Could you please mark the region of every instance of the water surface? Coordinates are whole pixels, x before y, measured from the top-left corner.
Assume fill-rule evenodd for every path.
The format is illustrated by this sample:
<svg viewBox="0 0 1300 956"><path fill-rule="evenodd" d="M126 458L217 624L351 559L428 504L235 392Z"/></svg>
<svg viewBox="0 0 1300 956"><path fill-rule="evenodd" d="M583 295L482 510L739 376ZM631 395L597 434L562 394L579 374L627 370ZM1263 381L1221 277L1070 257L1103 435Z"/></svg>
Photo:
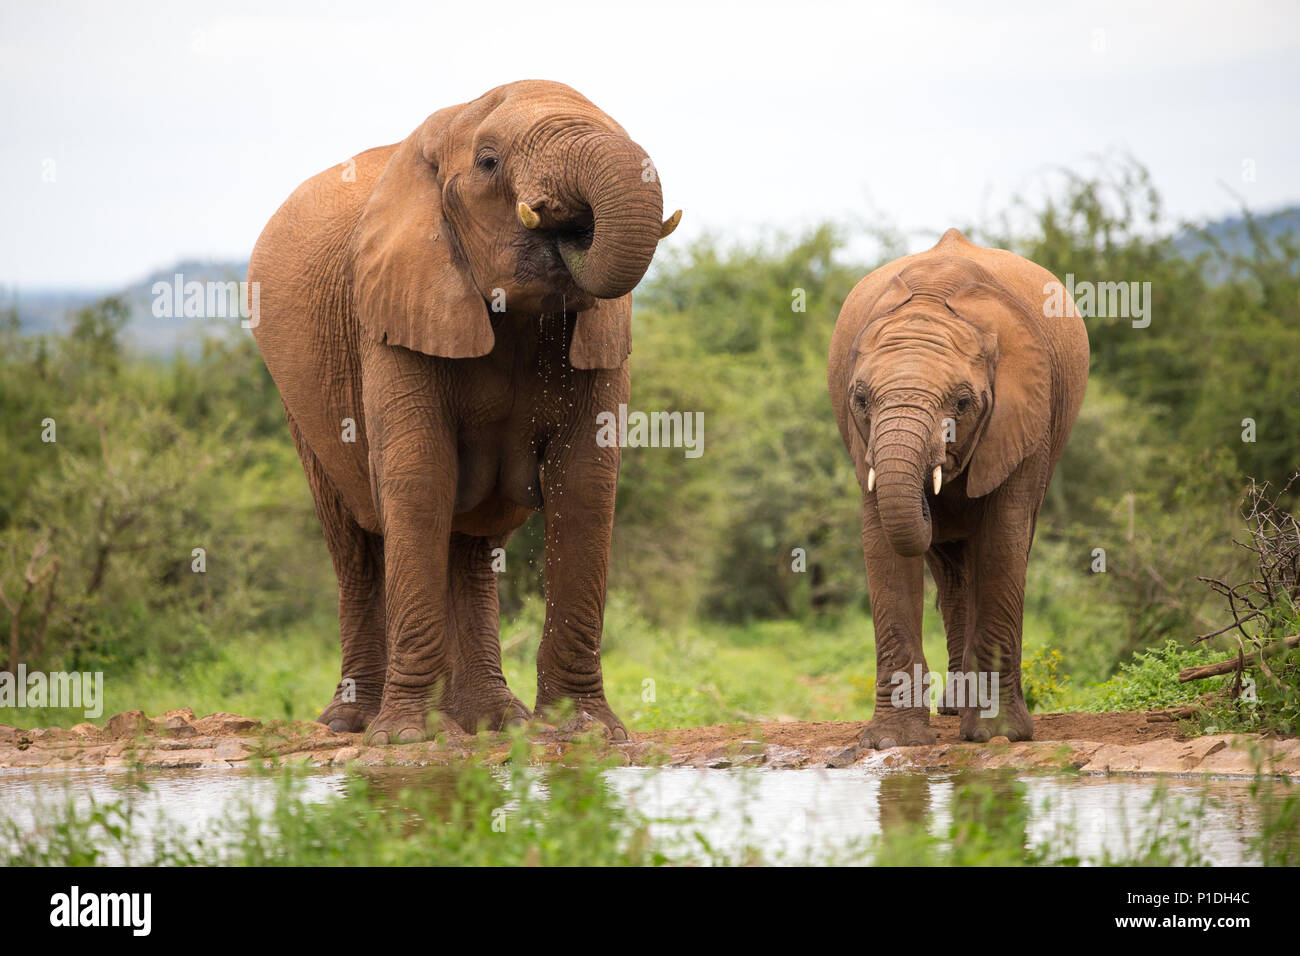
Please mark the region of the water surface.
<svg viewBox="0 0 1300 956"><path fill-rule="evenodd" d="M1249 862L1245 843L1258 829L1256 811L1248 796L1249 781L1057 775L1025 776L984 771L959 775L933 775L859 770L733 770L616 768L605 773L607 785L628 805L653 821L652 833L670 840L693 839L696 832L726 858L740 859L750 847L765 860L798 863L856 862L874 839L919 827L942 842L949 838L955 814L1005 829L1024 846L1050 845L1058 857L1072 854L1089 861L1108 855L1128 858L1173 817L1191 822L1195 844L1207 861L1220 866ZM71 799L80 807L130 799L141 832L182 829L197 834L243 806L264 813L274 805L277 781L269 775L237 770L196 769L148 772L146 788L139 788L127 771L90 769L59 772L0 770L0 817L17 821L26 833L51 809ZM398 801L401 788L440 784L447 770L367 770L380 800ZM306 774L300 796L307 801L327 801L344 793L349 779L340 771L321 771Z"/></svg>

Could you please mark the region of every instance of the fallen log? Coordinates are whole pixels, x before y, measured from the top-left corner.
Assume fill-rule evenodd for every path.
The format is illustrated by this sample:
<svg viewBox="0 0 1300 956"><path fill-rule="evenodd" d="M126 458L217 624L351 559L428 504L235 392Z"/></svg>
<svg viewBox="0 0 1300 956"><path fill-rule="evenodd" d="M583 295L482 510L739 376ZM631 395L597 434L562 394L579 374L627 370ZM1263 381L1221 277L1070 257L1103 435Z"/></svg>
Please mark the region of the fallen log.
<svg viewBox="0 0 1300 956"><path fill-rule="evenodd" d="M1196 716L1202 709L1198 704L1179 707L1150 712L1145 716L1148 723L1169 722L1186 719Z"/></svg>
<svg viewBox="0 0 1300 956"><path fill-rule="evenodd" d="M1300 635L1293 635L1267 645L1262 650L1213 664L1190 667L1180 671L1178 679L1180 683L1231 673L1244 666L1257 660L1262 652L1265 656L1271 655L1285 648L1296 647L1300 642Z"/></svg>

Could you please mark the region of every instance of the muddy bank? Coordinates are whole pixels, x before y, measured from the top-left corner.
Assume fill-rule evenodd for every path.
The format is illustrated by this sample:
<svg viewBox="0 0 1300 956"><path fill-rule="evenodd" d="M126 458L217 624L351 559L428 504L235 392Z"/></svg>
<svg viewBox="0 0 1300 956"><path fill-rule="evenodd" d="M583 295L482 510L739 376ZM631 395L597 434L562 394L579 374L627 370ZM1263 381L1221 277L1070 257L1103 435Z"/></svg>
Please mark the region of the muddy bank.
<svg viewBox="0 0 1300 956"><path fill-rule="evenodd" d="M1184 739L1179 725L1161 713L1038 714L1033 742L1008 743L1002 737L981 745L960 740L956 717L932 717L939 741L932 746L860 751L856 744L865 722L761 722L633 733L630 743L600 745L604 752L625 764L723 768L744 766L789 769L857 766L874 769L937 771L994 768L1033 770L1072 769L1091 774L1205 774L1247 777L1255 772L1254 750L1264 756L1266 771L1300 780L1300 739L1276 739L1250 735L1214 735ZM507 758L508 743L501 735L447 736L425 743L380 747L363 747L360 734L337 733L315 723L267 722L228 713L197 717L187 708L150 719L138 711L115 715L104 728L87 723L68 729L23 729L0 725L0 768L53 769L86 767L225 768L275 760L339 767L346 764L412 766L452 762L478 751L494 761ZM540 729L531 736L540 758L561 761L576 747L589 747L590 737L554 729Z"/></svg>

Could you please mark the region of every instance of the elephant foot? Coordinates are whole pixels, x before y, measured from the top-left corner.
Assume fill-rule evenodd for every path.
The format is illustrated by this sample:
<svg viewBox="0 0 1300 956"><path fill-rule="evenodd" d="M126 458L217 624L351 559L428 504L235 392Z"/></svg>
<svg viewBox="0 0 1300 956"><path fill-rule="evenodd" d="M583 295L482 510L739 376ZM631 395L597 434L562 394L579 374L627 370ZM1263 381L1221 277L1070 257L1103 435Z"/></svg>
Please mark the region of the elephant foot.
<svg viewBox="0 0 1300 956"><path fill-rule="evenodd" d="M1022 741L1031 740L1033 736L1033 723L1023 699L1019 697L1002 701L997 713L982 717L979 708L963 708L961 712L960 733L964 739L976 742L986 742L996 736L1004 736L1011 741Z"/></svg>
<svg viewBox="0 0 1300 956"><path fill-rule="evenodd" d="M380 710L379 702L342 702L336 698L325 708L316 721L325 725L335 732L361 732Z"/></svg>
<svg viewBox="0 0 1300 956"><path fill-rule="evenodd" d="M598 729L609 742L619 743L631 740L628 731L603 698L571 699L573 710L566 718L557 713L559 701L538 701L534 711L539 720L557 727L565 735L580 735Z"/></svg>
<svg viewBox="0 0 1300 956"><path fill-rule="evenodd" d="M877 704L877 713L864 730L859 743L861 749L884 750L900 746L921 746L935 744L937 736L930 726L928 710L921 708L897 708L887 705L882 708L888 711L881 714L882 705Z"/></svg>
<svg viewBox="0 0 1300 956"><path fill-rule="evenodd" d="M449 717L437 715L432 723L426 710L422 707L400 707L390 704L385 704L369 725L363 738L363 744L370 746L413 743L429 739L440 731L462 733L461 728Z"/></svg>
<svg viewBox="0 0 1300 956"><path fill-rule="evenodd" d="M497 732L510 727L525 726L532 718L532 714L524 704L506 688L500 691L487 694L477 695L472 692L466 692L462 698L451 702L444 708L448 716L468 732Z"/></svg>

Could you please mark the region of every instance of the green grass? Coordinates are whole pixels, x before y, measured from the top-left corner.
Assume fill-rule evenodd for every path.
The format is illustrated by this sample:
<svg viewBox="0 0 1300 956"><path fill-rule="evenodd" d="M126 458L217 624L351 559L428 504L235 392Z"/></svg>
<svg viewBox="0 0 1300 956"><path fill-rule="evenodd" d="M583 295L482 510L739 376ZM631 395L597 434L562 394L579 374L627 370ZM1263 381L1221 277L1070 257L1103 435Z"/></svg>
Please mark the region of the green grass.
<svg viewBox="0 0 1300 956"><path fill-rule="evenodd" d="M134 665L113 665L104 670L104 702L102 716L89 722L103 725L113 714L138 709L154 717L169 709L190 707L199 715L223 711L249 715L264 719L313 720L329 700L338 681L339 653L336 619L322 615L279 632L250 633L234 637L224 643L212 643L205 654L176 661L150 657ZM0 722L20 727L69 726L86 720L81 710L41 708L0 708Z"/></svg>
<svg viewBox="0 0 1300 956"><path fill-rule="evenodd" d="M612 593L606 612L604 671L609 702L631 730L653 730L755 720L865 720L872 715L876 652L871 618L857 611L825 616L809 623L787 619L732 625L703 621L679 627L656 624L639 614L629 599ZM92 722L102 724L113 714L138 708L153 716L170 709L190 707L199 715L226 710L263 719L314 720L331 697L338 678L339 656L336 618L321 613L283 629L244 633L224 643L210 642L202 655L174 661L151 657L137 663L109 665L105 668L103 714ZM1212 660L1213 653L1169 643L1150 652L1140 652L1107 682L1076 686L1060 663L1061 625L1052 615L1029 611L1025 620L1025 687L1035 712L1143 710L1187 703L1220 681L1177 684L1178 669ZM542 602L531 599L519 614L502 621L503 665L511 689L531 707L536 689L535 657L542 626ZM41 708L0 708L0 723L23 727L70 726L86 719L80 710ZM947 655L942 622L932 600L926 600L923 644L930 669L943 672Z"/></svg>
<svg viewBox="0 0 1300 956"><path fill-rule="evenodd" d="M698 623L682 629L655 625L637 613L629 602L613 594L607 608L604 661L606 687L612 706L631 729L647 730L759 719L867 719L871 714L876 656L870 617L852 612L813 624L774 620L741 625ZM321 614L284 630L243 634L213 645L205 655L175 662L150 657L134 666L118 665L105 670L103 715L93 722L101 724L115 713L139 708L154 716L168 709L190 707L199 715L224 710L265 719L313 720L330 699L338 679L339 655L336 619ZM531 706L536 690L535 656L541 633L541 603L535 600L501 626L505 675L516 694ZM0 723L21 726L71 726L85 719L78 710L0 708ZM944 670L946 650L938 612L927 605L924 648L931 669Z"/></svg>
<svg viewBox="0 0 1300 956"><path fill-rule="evenodd" d="M761 719L838 720L868 719L874 698L875 650L871 619L862 614L846 614L811 625L795 621L765 621L739 625L696 623L677 628L656 626L637 614L630 604L614 596L607 607L604 664L606 690L612 705L631 729L649 730ZM502 629L504 643L511 648L504 661L510 686L527 702L535 691L534 657L540 632L539 608L534 605ZM927 621L925 647L929 664L941 670L947 661L941 624L935 615Z"/></svg>

